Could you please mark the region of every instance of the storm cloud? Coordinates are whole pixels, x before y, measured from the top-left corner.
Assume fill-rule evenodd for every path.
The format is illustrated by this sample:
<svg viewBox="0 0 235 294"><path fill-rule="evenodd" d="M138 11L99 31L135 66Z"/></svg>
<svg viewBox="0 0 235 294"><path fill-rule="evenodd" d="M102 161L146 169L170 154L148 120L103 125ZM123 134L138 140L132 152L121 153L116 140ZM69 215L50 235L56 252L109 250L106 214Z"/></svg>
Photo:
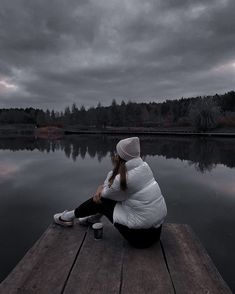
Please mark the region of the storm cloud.
<svg viewBox="0 0 235 294"><path fill-rule="evenodd" d="M128 101L162 101L166 99L221 93L234 89L235 75L235 1L231 0L144 0L69 0L36 0L32 1L20 0L0 0L0 107L35 107L61 110L74 102L78 105L96 106L99 101L104 105L110 105L112 99Z"/></svg>

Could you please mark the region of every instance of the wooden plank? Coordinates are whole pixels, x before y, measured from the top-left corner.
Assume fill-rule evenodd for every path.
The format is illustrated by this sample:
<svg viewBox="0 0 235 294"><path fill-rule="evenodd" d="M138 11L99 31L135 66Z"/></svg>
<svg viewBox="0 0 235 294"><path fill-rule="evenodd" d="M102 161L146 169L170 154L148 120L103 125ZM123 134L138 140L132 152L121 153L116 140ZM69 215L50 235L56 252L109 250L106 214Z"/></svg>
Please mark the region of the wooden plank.
<svg viewBox="0 0 235 294"><path fill-rule="evenodd" d="M87 293L121 293L125 294L132 293L198 293L228 294L232 293L220 275L200 242L188 225L164 224L161 240L164 250L162 251L159 243L147 249L138 249L131 247L105 217L101 220L105 223L104 232L104 239L94 241L92 229L76 225L72 228L64 228L54 224L50 225L43 235L27 253L5 280L0 285L0 294L59 293L71 294L76 293L82 294ZM166 267L165 260L168 262Z"/></svg>
<svg viewBox="0 0 235 294"><path fill-rule="evenodd" d="M86 233L87 229L78 225L71 228L64 228L54 224L51 224L43 235L27 253L14 269L0 285L0 294L12 294L21 293L25 294L30 293L38 293L42 294L47 293L53 294L54 293L60 293L63 287L77 253Z"/></svg>
<svg viewBox="0 0 235 294"><path fill-rule="evenodd" d="M123 250L123 239L121 235L104 216L101 221L104 223L103 240L94 240L92 227L89 230L83 246L74 266L64 292L66 294L73 294L77 293L81 294L94 293L110 294L119 293Z"/></svg>
<svg viewBox="0 0 235 294"><path fill-rule="evenodd" d="M123 263L122 289L121 294L127 294L131 293L140 294L148 293L165 294L163 293L169 294L174 293L173 286L166 266L161 247L160 242L155 244L149 248L144 249L140 249L134 248L127 244L125 250Z"/></svg>
<svg viewBox="0 0 235 294"><path fill-rule="evenodd" d="M188 225L176 224L165 224L163 227L162 238L161 238L168 266L176 292L182 294L186 293L197 294L202 293L225 294L232 294L232 292L224 281L204 248L198 239Z"/></svg>

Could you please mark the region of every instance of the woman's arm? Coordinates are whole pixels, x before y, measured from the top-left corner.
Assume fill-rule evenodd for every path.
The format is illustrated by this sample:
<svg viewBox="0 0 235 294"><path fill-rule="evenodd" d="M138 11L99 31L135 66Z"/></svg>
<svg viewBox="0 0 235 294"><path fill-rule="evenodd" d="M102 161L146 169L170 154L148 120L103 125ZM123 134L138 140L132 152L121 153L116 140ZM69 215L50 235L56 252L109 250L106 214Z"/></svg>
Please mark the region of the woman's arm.
<svg viewBox="0 0 235 294"><path fill-rule="evenodd" d="M99 203L101 202L100 197L101 199L101 193L103 189L103 187L105 186L101 185L97 188L97 190L94 196L93 197L94 202Z"/></svg>
<svg viewBox="0 0 235 294"><path fill-rule="evenodd" d="M118 174L115 178L112 185L110 187L109 180L110 176L111 178L112 172L111 170L107 175L107 176L103 184L99 186L94 196L93 195L93 200L98 203L102 202L101 201L100 199L101 197L111 199L117 201L122 201L127 199L128 197L129 196L127 191L122 191L120 188L120 177Z"/></svg>
<svg viewBox="0 0 235 294"><path fill-rule="evenodd" d="M94 196L93 195L93 199L96 203L100 203L101 202L100 197L101 199L101 194L102 190L106 187L108 187L109 183L109 178L111 177L112 173L112 171L109 171L103 184L104 185L101 185L98 187L96 192Z"/></svg>
<svg viewBox="0 0 235 294"><path fill-rule="evenodd" d="M128 197L129 196L127 191L122 191L120 188L120 175L117 175L114 180L112 185L111 186L107 185L104 185L100 195L104 198L108 198L117 201L123 201L127 199Z"/></svg>

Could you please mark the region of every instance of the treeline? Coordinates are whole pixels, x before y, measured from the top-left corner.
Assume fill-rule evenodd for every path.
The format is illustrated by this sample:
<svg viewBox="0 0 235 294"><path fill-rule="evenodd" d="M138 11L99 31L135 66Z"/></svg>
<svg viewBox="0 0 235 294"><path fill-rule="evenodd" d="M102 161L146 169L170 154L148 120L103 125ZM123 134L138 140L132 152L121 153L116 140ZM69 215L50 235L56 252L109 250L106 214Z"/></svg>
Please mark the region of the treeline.
<svg viewBox="0 0 235 294"><path fill-rule="evenodd" d="M0 124L34 124L38 126L52 125L61 127L74 126L79 128L86 127L106 128L107 126L118 127L157 127L190 126L199 131L204 131L215 128L217 126L230 126L235 127L235 92L231 91L222 95L218 95L201 97L187 98L182 98L178 100L167 100L161 103L152 102L148 103L125 102L123 101L119 105L114 99L110 106L102 106L100 102L96 107L91 107L87 110L83 105L79 107L74 103L72 106L67 106L64 111L59 112L52 110L46 110L30 108L20 108L0 109Z"/></svg>

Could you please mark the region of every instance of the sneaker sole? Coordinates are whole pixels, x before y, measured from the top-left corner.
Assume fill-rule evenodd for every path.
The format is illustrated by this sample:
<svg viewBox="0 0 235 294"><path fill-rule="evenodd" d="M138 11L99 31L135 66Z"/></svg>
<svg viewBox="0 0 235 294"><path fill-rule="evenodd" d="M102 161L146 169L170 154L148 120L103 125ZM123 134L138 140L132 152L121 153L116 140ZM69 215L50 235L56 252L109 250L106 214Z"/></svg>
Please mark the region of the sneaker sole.
<svg viewBox="0 0 235 294"><path fill-rule="evenodd" d="M75 224L71 221L62 221L58 218L60 217L55 216L57 217L54 216L54 222L59 225L66 227L70 227L74 225Z"/></svg>
<svg viewBox="0 0 235 294"><path fill-rule="evenodd" d="M86 226L88 226L93 225L93 224L101 221L102 215L101 216L97 217L99 216L90 216L82 218L78 218L78 221L79 225Z"/></svg>

